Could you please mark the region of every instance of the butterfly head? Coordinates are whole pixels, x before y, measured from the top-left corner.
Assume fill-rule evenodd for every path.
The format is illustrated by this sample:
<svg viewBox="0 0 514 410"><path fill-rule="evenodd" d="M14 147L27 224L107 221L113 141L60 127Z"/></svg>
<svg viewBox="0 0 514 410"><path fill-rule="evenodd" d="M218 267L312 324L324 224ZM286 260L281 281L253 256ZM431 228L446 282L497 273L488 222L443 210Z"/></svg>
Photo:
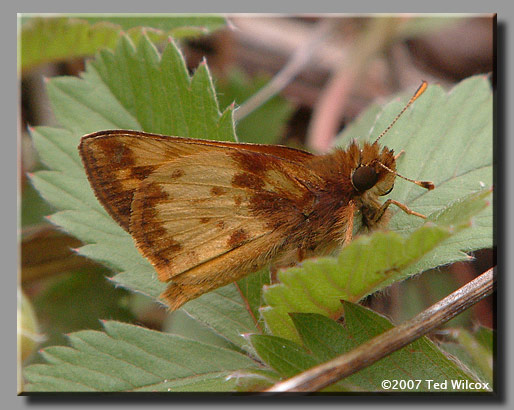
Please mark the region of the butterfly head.
<svg viewBox="0 0 514 410"><path fill-rule="evenodd" d="M378 196L387 195L393 189L396 176L413 183L428 190L434 189L434 183L427 181L419 181L408 178L401 175L396 172L396 160L399 156L394 156L394 152L386 147L381 150L376 140L373 144L365 143L363 148L359 150L359 157L358 164L353 170L351 176L351 182L355 190L359 193L369 191Z"/></svg>

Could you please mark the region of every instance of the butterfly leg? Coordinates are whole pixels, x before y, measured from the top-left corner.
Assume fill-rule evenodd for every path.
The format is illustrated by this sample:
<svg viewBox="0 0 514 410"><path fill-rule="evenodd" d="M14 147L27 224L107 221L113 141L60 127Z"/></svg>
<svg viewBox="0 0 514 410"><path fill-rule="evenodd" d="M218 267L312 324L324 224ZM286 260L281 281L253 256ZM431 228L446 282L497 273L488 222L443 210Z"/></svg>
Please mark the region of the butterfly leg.
<svg viewBox="0 0 514 410"><path fill-rule="evenodd" d="M344 242L344 245L348 245L351 241L353 237L354 215L355 209L355 205L353 201L350 201L347 208L348 215L347 216L347 223Z"/></svg>
<svg viewBox="0 0 514 410"><path fill-rule="evenodd" d="M277 277L278 269L279 269L278 266L274 265L271 265L269 269L270 269L270 283L272 284L277 283L279 282Z"/></svg>
<svg viewBox="0 0 514 410"><path fill-rule="evenodd" d="M277 275L279 270L294 266L301 262L307 257L307 253L304 247L300 246L297 249L293 249L289 252L285 253L280 259L275 261L270 267L270 281L272 284L279 283Z"/></svg>
<svg viewBox="0 0 514 410"><path fill-rule="evenodd" d="M306 252L304 248L299 247L297 250L297 258L298 262L300 262L304 260L306 256Z"/></svg>
<svg viewBox="0 0 514 410"><path fill-rule="evenodd" d="M384 213L390 204L393 204L397 206L403 211L408 214L420 217L424 219L428 218L424 215L414 211L409 208L405 205L397 201L392 199L388 199L379 209L375 215L372 222L377 223L382 217Z"/></svg>

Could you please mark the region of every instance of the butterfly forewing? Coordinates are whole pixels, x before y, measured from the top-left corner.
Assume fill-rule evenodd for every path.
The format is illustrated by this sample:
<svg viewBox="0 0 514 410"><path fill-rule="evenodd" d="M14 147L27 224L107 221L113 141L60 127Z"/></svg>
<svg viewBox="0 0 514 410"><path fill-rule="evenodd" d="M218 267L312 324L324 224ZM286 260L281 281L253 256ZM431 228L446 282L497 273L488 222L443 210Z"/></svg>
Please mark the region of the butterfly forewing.
<svg viewBox="0 0 514 410"><path fill-rule="evenodd" d="M82 138L79 148L80 154L86 169L86 173L97 197L113 219L117 221L125 230L129 230L131 204L134 191L158 166L168 163L178 158L212 150L213 148L230 149L239 148L249 152L261 153L297 162L305 162L312 158L312 154L292 148L276 146L212 141L150 134L137 131L118 130L100 132L88 135Z"/></svg>
<svg viewBox="0 0 514 410"><path fill-rule="evenodd" d="M270 232L263 220L253 217L247 188L231 187L231 181L234 177L234 169L229 166L219 167L220 161L228 161L224 152L212 152L208 156L202 155L201 162L194 156L178 159L157 169L136 192L133 199L130 229L138 247L142 252L155 266L161 280L165 281L198 265L225 253L228 249L232 249Z"/></svg>
<svg viewBox="0 0 514 410"><path fill-rule="evenodd" d="M231 282L248 273L248 269L257 269L269 262L287 236L286 232L303 221L314 205L315 196L309 187L320 178L303 165L313 156L307 152L275 146L212 142L123 131L94 134L83 139L80 148L88 176L98 198L110 214L132 235L139 250L152 262L162 281L174 280L166 296L185 301L212 288Z"/></svg>

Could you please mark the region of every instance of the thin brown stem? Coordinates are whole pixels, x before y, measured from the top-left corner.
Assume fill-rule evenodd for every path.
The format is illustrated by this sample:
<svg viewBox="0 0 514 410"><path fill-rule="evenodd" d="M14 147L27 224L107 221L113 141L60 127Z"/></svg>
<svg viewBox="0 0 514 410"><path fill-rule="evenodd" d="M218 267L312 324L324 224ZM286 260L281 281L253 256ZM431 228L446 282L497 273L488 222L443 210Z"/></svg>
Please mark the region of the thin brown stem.
<svg viewBox="0 0 514 410"><path fill-rule="evenodd" d="M376 362L382 358L407 345L448 321L493 292L495 283L493 267L475 279L419 314L410 320L381 334L349 352L299 374L287 380L278 383L265 391L272 392L313 392L318 391Z"/></svg>

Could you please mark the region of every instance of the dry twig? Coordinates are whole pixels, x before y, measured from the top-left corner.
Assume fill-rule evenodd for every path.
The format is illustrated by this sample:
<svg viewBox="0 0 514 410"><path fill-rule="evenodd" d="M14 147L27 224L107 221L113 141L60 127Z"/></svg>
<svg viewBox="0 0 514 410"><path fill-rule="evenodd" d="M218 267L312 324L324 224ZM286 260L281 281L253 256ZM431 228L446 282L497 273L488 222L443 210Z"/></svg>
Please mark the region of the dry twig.
<svg viewBox="0 0 514 410"><path fill-rule="evenodd" d="M332 360L312 368L289 379L278 383L265 391L269 392L313 392L318 391L376 362L382 358L407 345L448 321L458 314L492 293L494 288L494 276L493 267L475 279L408 321L387 331L363 344L357 348Z"/></svg>

